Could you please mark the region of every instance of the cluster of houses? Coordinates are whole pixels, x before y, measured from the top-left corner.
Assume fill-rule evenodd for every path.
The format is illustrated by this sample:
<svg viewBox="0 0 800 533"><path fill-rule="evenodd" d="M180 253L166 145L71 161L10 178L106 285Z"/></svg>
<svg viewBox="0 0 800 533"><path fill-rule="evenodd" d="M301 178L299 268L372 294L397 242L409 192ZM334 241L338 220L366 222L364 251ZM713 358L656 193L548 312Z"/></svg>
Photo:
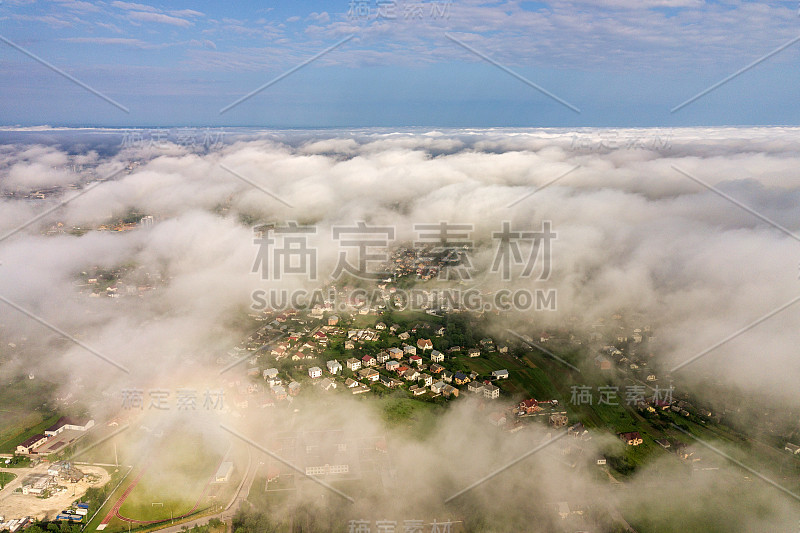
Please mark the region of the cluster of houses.
<svg viewBox="0 0 800 533"><path fill-rule="evenodd" d="M363 394L371 391L371 385L379 383L389 388L406 388L413 396L446 397L457 397L465 386L469 392L490 400L499 398L500 390L496 382L510 377L507 369L499 369L480 379L476 372L468 373L449 370L445 367L445 354L434 348L434 336L440 337L445 334L445 327L419 324L405 331L398 325L378 321L371 327L347 329L339 315L330 312L330 301L315 308L307 315L296 310L260 313L252 317L268 324L236 347L229 355L241 359L248 351L253 352L248 375L262 377L266 383L267 394L261 406L275 405L276 401L289 400L299 392L303 383L310 383L325 392L342 387L353 394ZM277 365L264 369L259 363L261 355L270 355L276 362L285 359L298 362L295 369L308 376L308 382L294 371L288 375L278 371ZM373 353L356 355L358 346L385 338L386 334L402 342L398 345ZM234 402L238 408L247 408L249 394L259 393L264 386L252 381L244 387L240 386ZM483 350L495 350L493 339L482 339L479 347L463 350L458 346L449 347L448 353L459 352L471 357L480 357ZM350 357L331 359L321 363L333 342L354 354ZM420 328L428 329L430 336L419 337ZM218 359L218 364L226 364L225 359ZM302 363L309 360L308 367ZM349 371L342 377L345 368Z"/></svg>
<svg viewBox="0 0 800 533"><path fill-rule="evenodd" d="M263 378L269 387L270 392L277 401L288 399L286 397L299 395L301 386L299 382L292 380L287 383L279 376L279 372L277 368L269 368L262 371Z"/></svg>
<svg viewBox="0 0 800 533"><path fill-rule="evenodd" d="M374 355L366 354L360 357L350 357L344 361L344 365L338 360L327 360L324 370L318 366L313 366L308 369L308 376L313 380L320 380L320 387L324 390L329 390L337 387L335 377L341 375L344 368L355 374L357 379L347 378L343 385L355 395L370 391L368 384L379 383L391 389L407 384L412 395L419 396L428 393L434 396L457 397L460 391L458 387L468 385L468 391L482 396L488 399L498 399L501 390L491 381L509 378L508 370L503 369L492 372L491 380L477 381L477 372L469 374L447 370L442 364L446 356L438 350L433 349L433 343L430 339L420 338L414 345L405 343L400 347L391 347ZM423 358L420 353L427 354L428 364ZM384 323L377 326L386 328Z"/></svg>

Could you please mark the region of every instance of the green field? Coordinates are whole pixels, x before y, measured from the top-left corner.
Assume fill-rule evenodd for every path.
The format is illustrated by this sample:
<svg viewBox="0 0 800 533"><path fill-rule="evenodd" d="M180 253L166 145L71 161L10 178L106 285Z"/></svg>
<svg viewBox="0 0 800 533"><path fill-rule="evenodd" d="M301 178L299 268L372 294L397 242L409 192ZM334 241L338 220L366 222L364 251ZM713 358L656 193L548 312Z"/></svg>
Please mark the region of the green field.
<svg viewBox="0 0 800 533"><path fill-rule="evenodd" d="M0 444L0 453L13 453L17 445L29 437L41 432L52 424L58 419L58 415L49 408L47 403L55 385L40 379L13 379L0 385Z"/></svg>
<svg viewBox="0 0 800 533"><path fill-rule="evenodd" d="M4 487L5 487L5 485L11 481L16 478L16 475L11 473L4 472L0 472L0 489Z"/></svg>
<svg viewBox="0 0 800 533"><path fill-rule="evenodd" d="M24 413L22 412L11 412L5 411L0 418L0 427L4 428L2 439L0 442L0 453L13 453L17 445L32 436L41 433L47 428L54 424L60 417L58 414L44 413L36 411Z"/></svg>
<svg viewBox="0 0 800 533"><path fill-rule="evenodd" d="M197 436L193 439L183 437L182 442L191 444L182 446L176 442L177 436L172 434L172 438L166 436L155 446L139 482L120 508L120 514L128 518L145 521L165 520L191 512L197 505L196 511L208 506L204 493L222 458L221 454L210 448Z"/></svg>

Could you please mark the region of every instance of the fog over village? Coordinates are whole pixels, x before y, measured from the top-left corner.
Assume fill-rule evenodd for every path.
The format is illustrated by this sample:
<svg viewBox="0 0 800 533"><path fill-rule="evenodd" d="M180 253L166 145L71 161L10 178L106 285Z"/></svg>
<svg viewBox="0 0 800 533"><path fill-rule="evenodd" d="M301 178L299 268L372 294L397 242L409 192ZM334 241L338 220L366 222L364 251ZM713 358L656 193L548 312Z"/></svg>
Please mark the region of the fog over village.
<svg viewBox="0 0 800 533"><path fill-rule="evenodd" d="M0 433L9 481L27 494L0 491L0 517L16 520L28 495L25 467L69 463L83 473L92 501L78 523L90 530L194 526L223 531L394 531L502 531L796 531L798 520L800 419L797 308L800 250L796 210L799 199L800 130L796 128L489 129L191 130L191 144L175 130L19 128L0 131L0 380L3 384ZM17 446L55 424L75 433L58 448L59 433L21 453ZM61 510L41 503L29 520L54 520ZM47 489L54 498L73 487L58 475Z"/></svg>
<svg viewBox="0 0 800 533"><path fill-rule="evenodd" d="M217 2L210 0L0 0L0 533L800 533L800 173L800 0L325 0Z"/></svg>

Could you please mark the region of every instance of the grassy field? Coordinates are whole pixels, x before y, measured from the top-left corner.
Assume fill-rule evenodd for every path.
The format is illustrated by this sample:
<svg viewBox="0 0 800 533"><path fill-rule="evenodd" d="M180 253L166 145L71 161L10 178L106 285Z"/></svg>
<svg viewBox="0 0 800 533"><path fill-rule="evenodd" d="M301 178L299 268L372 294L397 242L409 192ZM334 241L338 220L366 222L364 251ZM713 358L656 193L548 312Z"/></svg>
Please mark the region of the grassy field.
<svg viewBox="0 0 800 533"><path fill-rule="evenodd" d="M137 485L120 508L120 514L128 518L145 521L163 520L191 512L199 500L198 509L208 504L203 499L204 492L209 481L215 472L222 458L220 454L203 444L202 438L184 439L192 444L188 446L177 445L176 441L177 435L170 436L165 436L149 458L149 462Z"/></svg>
<svg viewBox="0 0 800 533"><path fill-rule="evenodd" d="M224 452L205 444L204 438L189 426L176 426L161 436L153 435L141 437L135 457L124 455L124 446L119 447L121 464L134 464L133 469L122 467L116 472L111 466L112 479L92 508L104 501L110 490L112 494L86 527L85 531L93 531L109 513L124 493L138 477L138 482L119 509L119 515L144 522L168 520L190 512L193 519L209 511L216 504L227 503L234 489L241 480L241 473L235 467L233 476L227 484L208 484L222 459ZM142 532L154 529L159 526L127 522L115 517L108 524L106 532L113 533L131 530ZM232 455L235 466L243 463L240 456ZM113 440L132 438L128 433L122 433ZM110 450L106 449L100 456L107 456ZM91 450L107 447L105 443Z"/></svg>
<svg viewBox="0 0 800 533"><path fill-rule="evenodd" d="M0 443L0 453L13 453L17 445L32 436L41 433L47 428L55 423L61 416L56 414L37 412L30 412L23 414L18 412L18 416L11 415L11 420L6 421L6 417L0 417L0 427L4 428L4 438Z"/></svg>
<svg viewBox="0 0 800 533"><path fill-rule="evenodd" d="M16 475L11 473L1 472L0 473L0 488L6 487L4 486L11 481L16 478Z"/></svg>
<svg viewBox="0 0 800 533"><path fill-rule="evenodd" d="M12 453L19 443L41 431L56 421L59 417L46 405L55 385L40 379L13 379L0 385L0 453Z"/></svg>

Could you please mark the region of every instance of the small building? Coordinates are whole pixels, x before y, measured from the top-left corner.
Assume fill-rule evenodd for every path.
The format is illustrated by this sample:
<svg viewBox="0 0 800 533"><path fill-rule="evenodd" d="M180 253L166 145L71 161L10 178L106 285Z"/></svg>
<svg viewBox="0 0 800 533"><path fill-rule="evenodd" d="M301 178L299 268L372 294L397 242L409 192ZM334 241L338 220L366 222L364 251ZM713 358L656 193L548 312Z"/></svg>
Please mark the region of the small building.
<svg viewBox="0 0 800 533"><path fill-rule="evenodd" d="M628 432L624 433L620 433L618 437L629 446L637 446L643 443L643 440L639 432Z"/></svg>
<svg viewBox="0 0 800 533"><path fill-rule="evenodd" d="M360 360L355 358L350 358L346 360L346 365L348 369L354 372L360 369L362 364Z"/></svg>
<svg viewBox="0 0 800 533"><path fill-rule="evenodd" d="M436 363L435 363L430 366L430 371L435 374L437 374L445 370L443 366Z"/></svg>
<svg viewBox="0 0 800 533"><path fill-rule="evenodd" d="M461 372L456 372L453 377L454 382L455 381L456 385L463 385L468 383L471 381L469 377L465 374Z"/></svg>
<svg viewBox="0 0 800 533"><path fill-rule="evenodd" d="M566 414L559 413L555 413L550 415L549 419L549 423L552 427L556 428L560 428L565 427L568 423L568 418Z"/></svg>
<svg viewBox="0 0 800 533"><path fill-rule="evenodd" d="M308 373L309 377L314 378L318 378L322 376L322 372L321 368L315 366L310 368L309 367Z"/></svg>
<svg viewBox="0 0 800 533"><path fill-rule="evenodd" d="M419 379L426 387L430 386L433 382L433 378L431 375L427 374L420 374Z"/></svg>
<svg viewBox="0 0 800 533"><path fill-rule="evenodd" d="M94 420L86 418L87 419L79 419L68 417L61 417L56 423L44 431L44 436L54 436L66 430L82 431L86 431L94 426Z"/></svg>
<svg viewBox="0 0 800 533"><path fill-rule="evenodd" d="M404 344L403 347L403 351L405 355L416 355L416 347L412 346L413 345Z"/></svg>
<svg viewBox="0 0 800 533"><path fill-rule="evenodd" d="M482 395L483 391L483 384L478 381L471 381L468 385L467 390L470 392L474 393L478 393Z"/></svg>
<svg viewBox="0 0 800 533"><path fill-rule="evenodd" d="M403 379L407 381L416 381L418 378L420 374L416 370L412 369L407 369L402 375Z"/></svg>
<svg viewBox="0 0 800 533"><path fill-rule="evenodd" d="M598 355L595 359L595 363L597 367L601 370L610 370L612 366L611 361L602 355Z"/></svg>
<svg viewBox="0 0 800 533"><path fill-rule="evenodd" d="M394 347L392 347L388 349L388 350L390 357L394 359L398 359L398 360L403 358L404 352L400 348Z"/></svg>
<svg viewBox="0 0 800 533"><path fill-rule="evenodd" d="M431 361L435 363L439 363L444 361L444 354L437 350L433 350L431 353Z"/></svg>
<svg viewBox="0 0 800 533"><path fill-rule="evenodd" d="M328 325L331 326L336 326L339 322L339 317L336 315L332 315L328 317Z"/></svg>
<svg viewBox="0 0 800 533"><path fill-rule="evenodd" d="M377 354L376 359L377 363L380 364L384 364L390 359L388 351L381 351L381 352Z"/></svg>
<svg viewBox="0 0 800 533"><path fill-rule="evenodd" d="M445 370L441 372L441 376L444 382L448 383L452 383L454 375L453 371Z"/></svg>
<svg viewBox="0 0 800 533"><path fill-rule="evenodd" d="M386 362L385 366L386 370L391 371L396 371L400 366L400 365L399 361L395 360L390 360Z"/></svg>
<svg viewBox="0 0 800 533"><path fill-rule="evenodd" d="M508 379L509 375L509 374L508 370L504 369L500 369L502 370L497 370L492 372L492 376L496 379Z"/></svg>
<svg viewBox="0 0 800 533"><path fill-rule="evenodd" d="M415 396L419 396L427 392L427 389L423 386L422 386L415 384L410 387L409 390Z"/></svg>
<svg viewBox="0 0 800 533"><path fill-rule="evenodd" d="M423 358L418 355L413 355L409 357L409 361L412 363L416 364L417 366L421 366L423 362Z"/></svg>
<svg viewBox="0 0 800 533"><path fill-rule="evenodd" d="M481 354L481 352L479 348L472 348L468 350L468 357L473 358L479 357Z"/></svg>
<svg viewBox="0 0 800 533"><path fill-rule="evenodd" d="M224 483L228 482L233 471L233 463L229 461L223 461L219 466L215 474L215 483Z"/></svg>
<svg viewBox="0 0 800 533"><path fill-rule="evenodd" d="M542 410L540 406L538 401L534 399L526 399L521 402L518 406L518 410L520 414L530 414Z"/></svg>
<svg viewBox="0 0 800 533"><path fill-rule="evenodd" d="M326 363L329 373L330 373L335 375L341 373L342 369L342 366L338 360L330 360Z"/></svg>
<svg viewBox="0 0 800 533"><path fill-rule="evenodd" d="M18 445L15 451L20 454L30 454L34 450L40 446L47 442L48 438L44 435L38 434L27 439Z"/></svg>
<svg viewBox="0 0 800 533"><path fill-rule="evenodd" d="M443 389L442 390L442 394L447 397L451 396L458 397L459 393L459 390L451 385L445 385Z"/></svg>
<svg viewBox="0 0 800 533"><path fill-rule="evenodd" d="M403 383L399 380L385 375L380 375L380 382L385 386L391 389L395 388L401 385Z"/></svg>
<svg viewBox="0 0 800 533"><path fill-rule="evenodd" d="M485 383L483 387L483 392L484 398L489 399L496 399L499 397L500 389L496 386L489 383Z"/></svg>
<svg viewBox="0 0 800 533"><path fill-rule="evenodd" d="M336 382L326 377L319 382L319 386L322 390L327 391L333 389L335 389L337 386Z"/></svg>
<svg viewBox="0 0 800 533"><path fill-rule="evenodd" d="M417 346L420 350L424 351L428 350L432 350L433 346L432 341L429 339L419 339L417 342Z"/></svg>
<svg viewBox="0 0 800 533"><path fill-rule="evenodd" d="M301 387L299 382L293 381L289 383L288 387L288 391L289 395L294 396L296 396L299 392Z"/></svg>
<svg viewBox="0 0 800 533"><path fill-rule="evenodd" d="M367 385L359 383L358 382L355 386L350 389L352 394L354 395L366 393L370 391L370 389Z"/></svg>
<svg viewBox="0 0 800 533"><path fill-rule="evenodd" d="M445 386L445 384L443 381L439 381L434 383L430 386L431 391L437 394L441 394Z"/></svg>
<svg viewBox="0 0 800 533"><path fill-rule="evenodd" d="M373 368L366 368L359 371L359 375L361 379L366 379L371 382L375 382L379 380L380 376L379 372Z"/></svg>
<svg viewBox="0 0 800 533"><path fill-rule="evenodd" d="M377 360L374 356L370 355L366 355L362 357L362 365L365 367L372 367L376 366L377 362Z"/></svg>
<svg viewBox="0 0 800 533"><path fill-rule="evenodd" d="M271 382L274 381L277 377L279 372L277 368L269 368L264 370L262 374L265 381Z"/></svg>

